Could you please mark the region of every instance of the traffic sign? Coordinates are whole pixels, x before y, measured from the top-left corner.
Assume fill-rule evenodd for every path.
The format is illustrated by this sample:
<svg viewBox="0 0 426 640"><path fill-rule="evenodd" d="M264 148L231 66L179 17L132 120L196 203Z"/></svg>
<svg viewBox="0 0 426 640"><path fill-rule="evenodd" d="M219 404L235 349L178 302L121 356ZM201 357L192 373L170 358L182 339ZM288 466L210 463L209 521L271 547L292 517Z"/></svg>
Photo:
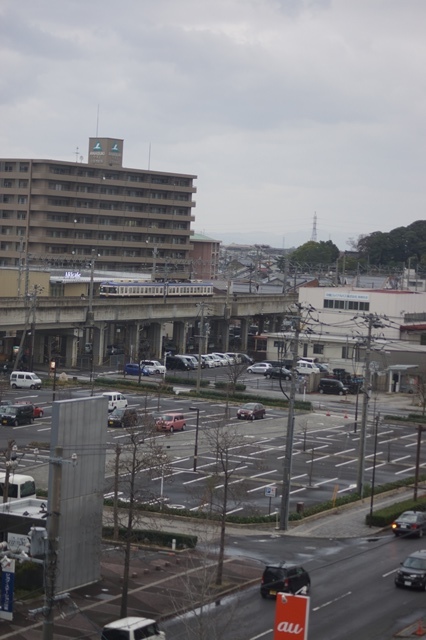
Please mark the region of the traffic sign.
<svg viewBox="0 0 426 640"><path fill-rule="evenodd" d="M271 497L276 497L277 488L276 485L274 486L269 486L265 487L265 496L268 497L273 498Z"/></svg>
<svg viewBox="0 0 426 640"><path fill-rule="evenodd" d="M273 640L303 640L308 640L308 635L309 605L310 600L309 596L278 593L276 599L275 619Z"/></svg>

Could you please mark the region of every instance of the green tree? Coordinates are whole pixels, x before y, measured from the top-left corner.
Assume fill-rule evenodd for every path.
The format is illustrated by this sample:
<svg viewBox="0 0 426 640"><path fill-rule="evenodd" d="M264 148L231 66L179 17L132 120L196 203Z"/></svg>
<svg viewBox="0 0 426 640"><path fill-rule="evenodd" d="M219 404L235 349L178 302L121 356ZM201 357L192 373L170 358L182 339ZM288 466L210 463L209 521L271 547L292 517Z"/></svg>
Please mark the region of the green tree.
<svg viewBox="0 0 426 640"><path fill-rule="evenodd" d="M399 227L387 232L376 231L368 235L363 235L358 238L357 249L362 257L368 260L371 265L386 265L393 266L399 264L407 264L409 260L413 267L417 264L424 264L426 261L426 221L420 220L405 227Z"/></svg>
<svg viewBox="0 0 426 640"><path fill-rule="evenodd" d="M317 242L309 241L299 247L293 251L290 258L291 262L306 263L313 265L316 264L331 264L335 262L339 256L340 252L337 246L331 241L331 240Z"/></svg>

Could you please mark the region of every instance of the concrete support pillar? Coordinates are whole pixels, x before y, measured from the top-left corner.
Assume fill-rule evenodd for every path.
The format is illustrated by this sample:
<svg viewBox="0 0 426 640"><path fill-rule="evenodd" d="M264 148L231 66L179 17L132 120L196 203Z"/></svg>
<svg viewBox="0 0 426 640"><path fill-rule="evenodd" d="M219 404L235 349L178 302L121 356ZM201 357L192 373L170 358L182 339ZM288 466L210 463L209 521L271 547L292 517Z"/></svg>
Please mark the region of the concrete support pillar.
<svg viewBox="0 0 426 640"><path fill-rule="evenodd" d="M101 365L104 360L104 355L106 347L105 342L105 336L107 333L107 326L105 322L99 322L94 325L93 330L93 363L97 366Z"/></svg>
<svg viewBox="0 0 426 640"><path fill-rule="evenodd" d="M185 323L182 321L175 321L173 324L173 342L176 346L178 355L186 352L186 346Z"/></svg>
<svg viewBox="0 0 426 640"><path fill-rule="evenodd" d="M281 330L283 318L279 315L273 315L275 316L271 316L270 328L270 332L275 333L279 333Z"/></svg>
<svg viewBox="0 0 426 640"><path fill-rule="evenodd" d="M148 340L150 345L151 357L155 359L161 359L162 353L162 323L152 322L148 328Z"/></svg>
<svg viewBox="0 0 426 640"><path fill-rule="evenodd" d="M77 366L78 348L78 336L73 334L64 336L65 346L65 368Z"/></svg>
<svg viewBox="0 0 426 640"><path fill-rule="evenodd" d="M33 363L43 363L44 357L44 336L39 335L35 330L34 339L34 346Z"/></svg>
<svg viewBox="0 0 426 640"><path fill-rule="evenodd" d="M216 343L218 347L219 352L227 352L229 349L229 322L226 320L219 320L215 322L216 338Z"/></svg>
<svg viewBox="0 0 426 640"><path fill-rule="evenodd" d="M262 334L264 332L265 316L261 315L263 316L258 316L258 334Z"/></svg>
<svg viewBox="0 0 426 640"><path fill-rule="evenodd" d="M248 335L249 323L247 319L241 319L240 325L241 329L240 333L241 343L241 350L243 353L247 352L248 340Z"/></svg>
<svg viewBox="0 0 426 640"><path fill-rule="evenodd" d="M139 355L139 335L140 323L135 323L133 324L129 324L127 331L127 337L128 343L126 346L126 351L129 355L130 361L133 362L137 362L140 360Z"/></svg>

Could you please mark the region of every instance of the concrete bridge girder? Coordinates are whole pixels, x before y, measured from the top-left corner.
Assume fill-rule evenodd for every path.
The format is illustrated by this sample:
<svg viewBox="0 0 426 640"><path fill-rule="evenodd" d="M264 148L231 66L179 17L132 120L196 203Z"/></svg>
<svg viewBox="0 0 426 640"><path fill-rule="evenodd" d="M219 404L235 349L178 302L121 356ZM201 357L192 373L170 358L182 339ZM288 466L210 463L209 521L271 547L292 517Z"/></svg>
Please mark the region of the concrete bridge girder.
<svg viewBox="0 0 426 640"><path fill-rule="evenodd" d="M174 300L173 301L130 299L93 299L93 312L95 324L99 331L99 347L98 358L102 358L107 344L113 343L114 325L119 324L128 327L126 340L131 344L137 331L136 327L145 324L154 326L149 336L153 345L151 357L161 357L162 324L168 322L182 322L184 327L196 323L198 312L197 302L202 301L194 298ZM217 327L216 331L222 338L223 351L227 350L228 325L231 318L239 319L242 327L242 349L246 351L247 345L246 331L247 319L255 316L263 318L267 315L278 319L295 300L297 296L269 295L245 295L241 294L230 302L224 294L202 299L208 305L208 321ZM74 298L54 298L40 297L37 302L35 313L36 342L37 336L56 335L64 335L66 342L66 360L68 366L75 364L78 340L84 340L84 335L87 330L86 322L88 309L88 301ZM28 307L23 299L3 298L0 313L0 331L21 331L28 327ZM187 341L184 334L183 347ZM38 348L35 353L42 351Z"/></svg>

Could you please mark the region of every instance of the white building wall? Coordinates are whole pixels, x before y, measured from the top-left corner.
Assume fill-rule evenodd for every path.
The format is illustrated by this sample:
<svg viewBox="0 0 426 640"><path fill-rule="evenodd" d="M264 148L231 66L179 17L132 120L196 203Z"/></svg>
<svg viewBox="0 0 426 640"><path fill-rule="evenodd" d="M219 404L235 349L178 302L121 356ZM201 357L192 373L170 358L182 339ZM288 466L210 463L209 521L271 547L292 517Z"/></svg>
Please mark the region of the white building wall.
<svg viewBox="0 0 426 640"><path fill-rule="evenodd" d="M306 308L311 306L316 310L311 312L313 317L319 321L318 327L314 327L318 333L327 331L337 335L357 335L360 330L360 320L351 320L357 316L361 318L363 314L370 313L385 316L390 320L382 330L383 337L390 339L400 339L400 325L404 323L404 315L409 314L426 312L426 292L419 293L406 291L384 290L377 291L339 287L333 288L306 288L299 289L299 302ZM346 308L325 308L325 301L340 301ZM368 303L368 310L349 308L360 303Z"/></svg>

